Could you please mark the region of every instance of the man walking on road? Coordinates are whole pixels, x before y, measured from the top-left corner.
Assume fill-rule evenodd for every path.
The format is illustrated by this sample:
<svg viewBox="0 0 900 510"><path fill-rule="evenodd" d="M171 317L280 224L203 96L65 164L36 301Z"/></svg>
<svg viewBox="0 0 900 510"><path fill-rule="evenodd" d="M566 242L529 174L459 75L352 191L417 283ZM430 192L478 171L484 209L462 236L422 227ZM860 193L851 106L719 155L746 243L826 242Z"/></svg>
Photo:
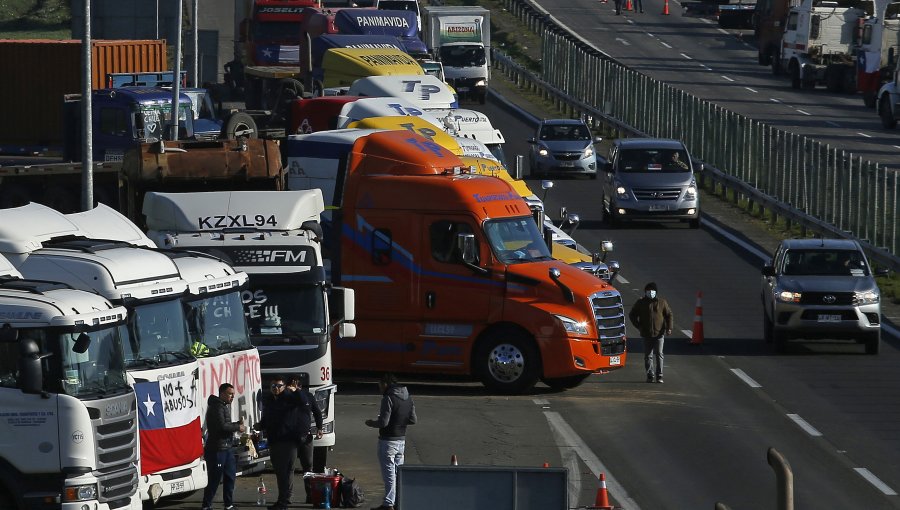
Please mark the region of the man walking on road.
<svg viewBox="0 0 900 510"><path fill-rule="evenodd" d="M383 504L371 510L394 510L394 504L396 496L396 485L397 467L403 464L404 458L406 429L408 425L417 423L417 418L414 404L406 387L399 384L397 380L393 375L388 373L383 376L379 384L382 395L379 416L374 420L366 420L365 425L379 429L378 456L384 483L384 500Z"/></svg>
<svg viewBox="0 0 900 510"><path fill-rule="evenodd" d="M644 340L644 353L645 367L648 383L663 383L663 367L664 355L663 351L665 335L671 335L674 321L673 313L666 300L657 296L657 286L654 282L650 282L644 287L645 295L634 304L629 313L630 322L639 330L641 336Z"/></svg>
<svg viewBox="0 0 900 510"><path fill-rule="evenodd" d="M242 422L231 422L231 406L235 393L234 387L228 383L222 383L219 388L219 396L210 395L208 399L208 408L206 413L207 437L204 449L204 457L209 470L208 483L204 491L202 510L211 510L213 498L218 488L219 483L223 480L223 502L226 510L235 510L233 503L233 498L236 476L236 460L231 450L235 433L243 433L246 429Z"/></svg>

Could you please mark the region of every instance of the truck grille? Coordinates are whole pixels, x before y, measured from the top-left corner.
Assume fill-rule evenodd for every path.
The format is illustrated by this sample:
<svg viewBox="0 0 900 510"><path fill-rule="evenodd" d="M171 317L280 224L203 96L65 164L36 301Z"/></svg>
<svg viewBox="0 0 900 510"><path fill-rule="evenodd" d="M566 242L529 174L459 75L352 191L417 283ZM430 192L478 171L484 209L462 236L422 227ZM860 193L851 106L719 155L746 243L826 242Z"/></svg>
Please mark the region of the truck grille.
<svg viewBox="0 0 900 510"><path fill-rule="evenodd" d="M835 292L803 292L801 296L801 304L818 305L836 305L851 306L855 304L855 297L854 293L849 293L845 292L841 293Z"/></svg>
<svg viewBox="0 0 900 510"><path fill-rule="evenodd" d="M633 190L636 200L669 200L674 201L678 199L681 193L681 188L651 188L647 189L643 188L636 188Z"/></svg>
<svg viewBox="0 0 900 510"><path fill-rule="evenodd" d="M621 296L616 290L599 292L589 296L595 318L602 354L607 356L620 354L625 352L625 316Z"/></svg>
<svg viewBox="0 0 900 510"><path fill-rule="evenodd" d="M130 504L130 497L137 490L138 482L137 470L135 466L137 446L137 433L136 422L133 416L125 416L118 419L94 420L98 463L98 469L95 475L99 482L99 501L108 503L111 509L124 507Z"/></svg>

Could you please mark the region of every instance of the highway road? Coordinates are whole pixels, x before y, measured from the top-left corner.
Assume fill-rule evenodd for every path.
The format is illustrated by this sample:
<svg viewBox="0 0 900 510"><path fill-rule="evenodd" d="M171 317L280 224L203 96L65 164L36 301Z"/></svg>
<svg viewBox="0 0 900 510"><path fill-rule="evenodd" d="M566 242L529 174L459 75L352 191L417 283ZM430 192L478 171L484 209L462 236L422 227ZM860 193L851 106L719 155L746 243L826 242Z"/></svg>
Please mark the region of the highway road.
<svg viewBox="0 0 900 510"><path fill-rule="evenodd" d="M644 14L624 11L621 16L615 15L614 2L602 3L598 0L541 0L536 2L569 28L624 65L738 113L794 133L808 135L820 141L895 168L900 167L900 130L883 130L874 109L865 109L861 96L831 93L820 87L814 91L793 90L786 76L772 76L770 67L758 66L756 48L752 43L752 31L725 30L709 19L683 16L678 0L670 2L670 16L662 15L662 0L644 0Z"/></svg>

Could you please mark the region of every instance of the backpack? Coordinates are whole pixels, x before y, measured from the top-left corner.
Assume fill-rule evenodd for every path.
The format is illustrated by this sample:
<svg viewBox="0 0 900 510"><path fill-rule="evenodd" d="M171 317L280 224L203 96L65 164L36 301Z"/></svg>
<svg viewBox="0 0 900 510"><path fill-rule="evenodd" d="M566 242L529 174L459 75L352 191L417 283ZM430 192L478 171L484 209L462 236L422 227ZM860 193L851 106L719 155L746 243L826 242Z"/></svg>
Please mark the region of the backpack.
<svg viewBox="0 0 900 510"><path fill-rule="evenodd" d="M365 495L359 483L354 479L343 477L340 488L342 505L345 508L355 508L361 506L365 501Z"/></svg>

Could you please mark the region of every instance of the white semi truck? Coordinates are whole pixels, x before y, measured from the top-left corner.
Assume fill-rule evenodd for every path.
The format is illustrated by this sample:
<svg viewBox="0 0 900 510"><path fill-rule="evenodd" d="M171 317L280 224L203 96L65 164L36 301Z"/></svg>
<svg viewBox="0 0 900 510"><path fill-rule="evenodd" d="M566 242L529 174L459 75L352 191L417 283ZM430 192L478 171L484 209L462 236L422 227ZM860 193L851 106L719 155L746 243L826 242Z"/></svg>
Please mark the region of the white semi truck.
<svg viewBox="0 0 900 510"><path fill-rule="evenodd" d="M151 238L162 248L198 250L220 257L250 275L249 288L243 292L243 302L252 341L259 351L263 378L279 375L298 375L314 396L323 414L323 437L314 441L314 471L323 472L328 450L335 445L335 394L338 387L334 384L330 339L336 334L345 339L355 335L353 290L330 286L323 262L320 216L324 211L322 192L317 189L306 191L245 191L194 193L147 193L143 210Z"/></svg>
<svg viewBox="0 0 900 510"><path fill-rule="evenodd" d="M234 385L235 397L231 407L233 421L243 421L249 432L260 416L259 401L261 389L260 354L251 343L242 304L242 294L246 289L248 276L218 258L196 251L161 250L132 222L117 211L102 204L89 211L66 215L89 237L116 240L153 251L170 259L177 269L179 275L187 284L187 291L184 297L188 333L191 343L191 352L199 361L199 398L201 426L206 431L205 417L209 396L218 394L219 385L226 382ZM261 471L268 456L267 449L249 448L250 435L240 437L233 448L239 474Z"/></svg>
<svg viewBox="0 0 900 510"><path fill-rule="evenodd" d="M137 510L142 507L138 492L136 406L135 395L126 377L122 337L127 318L127 310L94 293L74 289L67 285L44 280L27 280L4 258L0 257L0 439L0 509L53 508L64 510Z"/></svg>
<svg viewBox="0 0 900 510"><path fill-rule="evenodd" d="M443 65L446 79L461 97L469 97L484 104L490 77L490 50L491 44L490 11L480 6L441 6L424 5L422 17L424 41L429 50Z"/></svg>
<svg viewBox="0 0 900 510"><path fill-rule="evenodd" d="M127 328L123 328L125 369L138 401L139 461L139 492L141 500L151 501L192 492L207 486L207 473L203 460L200 414L199 363L192 355L183 299L189 287L169 257L156 251L91 236L61 213L40 204L32 203L25 206L0 210L0 250L26 277L61 281L79 289L96 293L128 310Z"/></svg>

